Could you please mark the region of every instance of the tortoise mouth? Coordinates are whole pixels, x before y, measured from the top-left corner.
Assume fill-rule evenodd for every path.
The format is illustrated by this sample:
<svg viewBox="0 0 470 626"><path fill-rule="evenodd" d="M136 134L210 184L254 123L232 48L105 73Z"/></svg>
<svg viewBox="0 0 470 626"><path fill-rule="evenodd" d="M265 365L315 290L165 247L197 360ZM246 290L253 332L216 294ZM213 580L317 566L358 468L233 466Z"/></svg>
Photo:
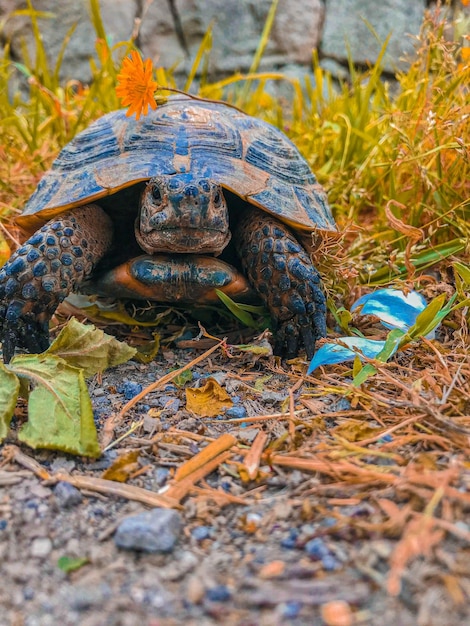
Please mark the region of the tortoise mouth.
<svg viewBox="0 0 470 626"><path fill-rule="evenodd" d="M136 238L139 245L144 251L150 254L162 253L173 253L180 254L193 253L211 253L215 255L219 255L227 245L231 238L231 234L228 230L210 229L204 229L187 227L183 228L174 226L176 227L165 227L157 229L153 229L149 232L143 232L136 227Z"/></svg>

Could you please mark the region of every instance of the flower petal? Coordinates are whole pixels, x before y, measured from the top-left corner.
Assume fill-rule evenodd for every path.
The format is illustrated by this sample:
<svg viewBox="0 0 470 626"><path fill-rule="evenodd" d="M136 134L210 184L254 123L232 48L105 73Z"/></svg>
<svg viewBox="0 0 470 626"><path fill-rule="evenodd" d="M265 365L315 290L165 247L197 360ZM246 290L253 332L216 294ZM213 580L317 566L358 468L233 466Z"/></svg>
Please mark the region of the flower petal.
<svg viewBox="0 0 470 626"><path fill-rule="evenodd" d="M146 59L144 62L137 51L132 51L130 57L126 57L123 61L120 73L117 75L118 84L116 88L116 93L120 99L123 106L128 106L127 116L135 115L138 120L142 114L147 115L149 107L156 109L156 104L154 94L158 86L157 82L152 79L153 67L150 59Z"/></svg>

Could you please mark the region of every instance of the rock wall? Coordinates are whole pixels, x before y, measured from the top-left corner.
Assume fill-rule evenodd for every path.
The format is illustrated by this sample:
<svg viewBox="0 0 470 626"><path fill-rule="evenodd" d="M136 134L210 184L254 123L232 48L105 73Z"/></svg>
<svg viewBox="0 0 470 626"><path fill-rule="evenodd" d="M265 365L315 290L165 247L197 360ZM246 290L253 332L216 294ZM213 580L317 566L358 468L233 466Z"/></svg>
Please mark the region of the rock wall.
<svg viewBox="0 0 470 626"><path fill-rule="evenodd" d="M213 42L209 69L211 78L217 78L235 71L247 72L252 62L272 0L99 0L106 33L111 45L134 37L144 56L167 68L174 68L176 76L182 79L187 75L204 35L212 24ZM428 0L304 0L279 0L273 26L260 68L302 73L311 68L312 49L318 48L323 61L339 71L346 65L348 46L355 62L359 64L374 62L383 41L390 35L385 68L391 72L403 63L403 56L413 51L413 38L419 30ZM51 63L55 63L65 37L74 28L64 54L61 75L63 79L73 78L87 82L90 78L89 58L95 55L96 35L90 19L89 0L33 0L43 38ZM0 37L11 44L11 56L21 60L23 43L34 54L34 41L30 19L24 15L15 15L13 11L27 8L26 0L0 0Z"/></svg>

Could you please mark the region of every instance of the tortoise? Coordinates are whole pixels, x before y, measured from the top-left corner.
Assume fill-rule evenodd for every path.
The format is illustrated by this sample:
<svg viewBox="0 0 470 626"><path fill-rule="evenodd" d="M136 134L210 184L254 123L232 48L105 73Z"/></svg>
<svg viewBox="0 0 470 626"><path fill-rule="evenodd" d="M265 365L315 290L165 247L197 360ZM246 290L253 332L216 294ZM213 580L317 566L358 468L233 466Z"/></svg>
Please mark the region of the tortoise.
<svg viewBox="0 0 470 626"><path fill-rule="evenodd" d="M323 189L293 143L279 129L226 104L174 95L141 119L129 118L122 109L99 118L64 147L15 221L27 239L0 270L0 334L5 362L9 362L17 347L39 353L49 346L49 322L57 306L73 291L123 298L190 304L217 300L216 288L241 301L254 293L268 308L273 322L274 353L289 358L297 355L303 344L308 358L313 355L317 339L326 335L326 301L319 274L311 259L315 236L331 235L337 230Z"/></svg>

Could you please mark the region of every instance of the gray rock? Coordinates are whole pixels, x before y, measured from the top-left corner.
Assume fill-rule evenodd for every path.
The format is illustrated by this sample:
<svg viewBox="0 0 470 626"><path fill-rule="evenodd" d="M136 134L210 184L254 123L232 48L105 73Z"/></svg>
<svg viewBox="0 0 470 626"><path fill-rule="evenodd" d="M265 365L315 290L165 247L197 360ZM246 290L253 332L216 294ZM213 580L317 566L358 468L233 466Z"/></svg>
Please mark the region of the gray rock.
<svg viewBox="0 0 470 626"><path fill-rule="evenodd" d="M186 50L175 37L174 24L168 12L166 0L158 0L151 3L143 17L139 39L142 47L153 59L158 58L160 64L166 67L177 65L181 69L187 69L194 58L205 34L212 24L212 50L209 61L209 70L214 73L230 73L236 71L248 71L252 63L272 1L268 0L177 0L176 5L180 18ZM291 62L310 64L312 48L318 45L324 9L322 0L297 0L293 2L280 2L278 8L262 62L263 66L272 67Z"/></svg>
<svg viewBox="0 0 470 626"><path fill-rule="evenodd" d="M156 508L137 515L129 517L123 520L118 527L114 537L115 543L118 547L131 550L138 550L148 552L171 552L174 547L180 533L182 526L182 517L178 512L170 509Z"/></svg>
<svg viewBox="0 0 470 626"><path fill-rule="evenodd" d="M133 38L145 57L150 57L155 64L172 70L182 86L195 58L205 33L212 27L212 49L209 56L208 69L210 78L215 79L231 73L249 71L259 43L272 0L173 0L178 19L173 17L167 0L100 0L101 14L108 41L112 45ZM303 78L303 73L311 70L312 50L320 45L325 56L344 62L346 55L345 36L349 41L355 63L374 62L381 46L365 24L364 18L372 25L382 42L391 30L393 34L388 48L387 69L391 70L399 64L400 56L413 50L413 43L407 33L416 34L420 27L426 2L422 0L382 0L286 0L279 3L259 69L263 71L286 70L290 76ZM89 12L89 0L41 0L37 19L51 68L55 65L64 40L71 28L75 27L66 46L60 76L62 80L72 78L87 82L91 79L90 58L96 59L99 42ZM35 43L28 15L9 15L13 11L27 8L26 0L0 0L0 19L3 25L2 36L11 41L12 57L20 59L23 41L34 60ZM292 95L289 84L275 81L271 89L283 97ZM121 55L124 48L119 48L115 53Z"/></svg>
<svg viewBox="0 0 470 626"><path fill-rule="evenodd" d="M60 74L62 80L77 78L86 82L91 80L90 57L96 57L96 44L97 37L90 18L88 0L63 0L59 3L55 0L41 0L40 6L35 7L43 13L37 17L38 23L50 65L53 69L64 41L71 28L75 27L64 53L62 68ZM136 11L136 3L128 0L104 0L100 3L103 22L106 26L106 33L111 44L128 39L132 33ZM24 15L18 15L5 20L4 35L12 41L13 50L19 51L22 41L26 42L29 52L34 60L35 46L30 19ZM0 15L19 9L27 9L27 3L23 0L0 0Z"/></svg>
<svg viewBox="0 0 470 626"><path fill-rule="evenodd" d="M385 68L392 72L398 67L403 67L403 55L413 53L413 41L409 34L418 35L425 9L425 0L383 0L379 3L375 0L328 0L321 46L323 54L343 61L347 61L347 47L345 41L349 45L354 62L363 64L374 63L387 36L391 34L385 58ZM369 26L375 31L377 39L374 35Z"/></svg>
<svg viewBox="0 0 470 626"><path fill-rule="evenodd" d="M111 595L111 591L108 585L103 582L103 583L96 585L77 584L76 586L69 586L69 588L64 590L64 598L71 608L78 612L86 611L93 607L97 607L103 604Z"/></svg>
<svg viewBox="0 0 470 626"><path fill-rule="evenodd" d="M59 481L56 485L54 489L54 495L60 507L65 508L70 508L77 505L81 503L83 498L81 493L79 490L69 483L64 481Z"/></svg>

